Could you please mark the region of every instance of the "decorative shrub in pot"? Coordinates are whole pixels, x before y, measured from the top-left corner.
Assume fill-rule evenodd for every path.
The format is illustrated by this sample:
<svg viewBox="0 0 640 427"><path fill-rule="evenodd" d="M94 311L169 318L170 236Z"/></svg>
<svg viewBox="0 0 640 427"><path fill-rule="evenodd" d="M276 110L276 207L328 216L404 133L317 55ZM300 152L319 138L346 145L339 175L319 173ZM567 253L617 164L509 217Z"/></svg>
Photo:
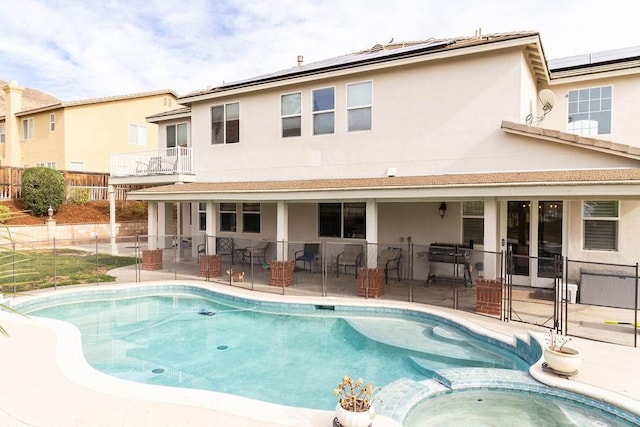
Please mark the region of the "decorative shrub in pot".
<svg viewBox="0 0 640 427"><path fill-rule="evenodd" d="M544 358L549 368L560 373L571 374L577 372L582 360L579 350L565 345L571 340L571 339L560 335L551 330L547 339L547 345L544 350Z"/></svg>
<svg viewBox="0 0 640 427"><path fill-rule="evenodd" d="M351 377L345 376L333 393L340 398L335 410L336 416L340 424L344 427L365 427L370 426L375 415L371 407L374 391L373 385L370 383L365 384L361 378L354 382Z"/></svg>

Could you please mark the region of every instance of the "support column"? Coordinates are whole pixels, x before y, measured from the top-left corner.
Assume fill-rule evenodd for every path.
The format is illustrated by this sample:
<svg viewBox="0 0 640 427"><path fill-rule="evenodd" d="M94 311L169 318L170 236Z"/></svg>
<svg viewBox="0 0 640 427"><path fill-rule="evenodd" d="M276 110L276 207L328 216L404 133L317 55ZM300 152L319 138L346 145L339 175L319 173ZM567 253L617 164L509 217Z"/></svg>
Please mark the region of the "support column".
<svg viewBox="0 0 640 427"><path fill-rule="evenodd" d="M376 200L371 199L366 201L366 239L368 244L366 249L367 251L367 268L377 268L377 255L378 249L377 245L378 241L378 212Z"/></svg>
<svg viewBox="0 0 640 427"><path fill-rule="evenodd" d="M279 261L286 261L288 258L288 204L283 201L278 201L277 204L276 233L276 245L277 249L276 254L276 259Z"/></svg>
<svg viewBox="0 0 640 427"><path fill-rule="evenodd" d="M384 270L377 268L378 240L378 207L375 199L366 200L366 239L367 243L366 250L366 266L360 268L358 276L359 280L358 295L367 298L373 297L374 298L384 295Z"/></svg>
<svg viewBox="0 0 640 427"><path fill-rule="evenodd" d="M499 206L497 200L491 196L484 198L484 250L486 251L483 257L483 276L487 279L495 279L499 273L499 254L495 253L500 251L498 225L499 227Z"/></svg>
<svg viewBox="0 0 640 427"><path fill-rule="evenodd" d="M109 207L110 217L110 237L111 255L118 255L118 249L116 241L116 209L115 194L116 196L115 186L110 184L108 187Z"/></svg>
<svg viewBox="0 0 640 427"><path fill-rule="evenodd" d="M152 250L157 249L158 245L158 203L154 202L148 202L148 241L147 245L148 249Z"/></svg>
<svg viewBox="0 0 640 427"><path fill-rule="evenodd" d="M173 205L170 203L159 202L158 205L158 248L171 248L173 245Z"/></svg>
<svg viewBox="0 0 640 427"><path fill-rule="evenodd" d="M162 269L162 263L163 253L162 249L158 249L158 203L148 202L148 238L147 249L142 251L142 268L145 270L158 270Z"/></svg>
<svg viewBox="0 0 640 427"><path fill-rule="evenodd" d="M270 285L285 287L293 284L293 280L294 260L288 261L288 204L282 200L277 202L276 233L276 260L270 261L269 263L271 274Z"/></svg>
<svg viewBox="0 0 640 427"><path fill-rule="evenodd" d="M205 236L208 241L204 243L206 243L209 254L216 254L216 247L215 236L217 235L218 221L218 215L219 213L218 204L209 200L206 204Z"/></svg>

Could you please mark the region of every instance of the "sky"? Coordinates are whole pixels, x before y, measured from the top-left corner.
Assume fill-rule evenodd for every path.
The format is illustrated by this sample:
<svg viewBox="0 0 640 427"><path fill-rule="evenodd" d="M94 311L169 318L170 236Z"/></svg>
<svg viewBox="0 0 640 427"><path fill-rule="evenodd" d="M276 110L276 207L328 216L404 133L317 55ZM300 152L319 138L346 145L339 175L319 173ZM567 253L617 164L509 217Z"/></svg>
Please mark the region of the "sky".
<svg viewBox="0 0 640 427"><path fill-rule="evenodd" d="M379 43L471 36L480 28L483 34L530 30L539 32L547 60L614 49L640 46L640 30L637 21L636 0L452 0L263 0L0 0L0 80L16 80L19 85L43 91L66 102L168 89L182 96L198 90L294 67L299 54L308 63L370 48Z"/></svg>

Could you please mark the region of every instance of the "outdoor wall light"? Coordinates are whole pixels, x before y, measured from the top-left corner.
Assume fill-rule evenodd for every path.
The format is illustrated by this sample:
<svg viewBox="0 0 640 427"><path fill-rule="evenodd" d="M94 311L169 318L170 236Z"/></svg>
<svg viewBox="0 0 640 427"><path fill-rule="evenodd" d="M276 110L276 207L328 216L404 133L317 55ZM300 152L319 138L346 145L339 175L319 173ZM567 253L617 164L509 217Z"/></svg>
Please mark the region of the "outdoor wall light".
<svg viewBox="0 0 640 427"><path fill-rule="evenodd" d="M439 214L441 218L442 219L443 219L447 208L447 206L445 202L442 202L439 207Z"/></svg>
<svg viewBox="0 0 640 427"><path fill-rule="evenodd" d="M49 219L51 220L53 216L53 210L51 206L50 206L47 211Z"/></svg>

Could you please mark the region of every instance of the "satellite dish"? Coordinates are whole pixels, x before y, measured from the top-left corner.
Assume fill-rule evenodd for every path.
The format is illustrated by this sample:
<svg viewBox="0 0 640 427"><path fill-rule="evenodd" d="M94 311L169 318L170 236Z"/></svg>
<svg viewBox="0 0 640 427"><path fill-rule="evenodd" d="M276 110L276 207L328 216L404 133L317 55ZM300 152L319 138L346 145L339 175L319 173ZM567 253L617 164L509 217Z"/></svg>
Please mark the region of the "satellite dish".
<svg viewBox="0 0 640 427"><path fill-rule="evenodd" d="M555 102L555 96L553 92L549 89L542 89L539 93L539 98L542 103L543 109L546 112L550 111L553 107Z"/></svg>

